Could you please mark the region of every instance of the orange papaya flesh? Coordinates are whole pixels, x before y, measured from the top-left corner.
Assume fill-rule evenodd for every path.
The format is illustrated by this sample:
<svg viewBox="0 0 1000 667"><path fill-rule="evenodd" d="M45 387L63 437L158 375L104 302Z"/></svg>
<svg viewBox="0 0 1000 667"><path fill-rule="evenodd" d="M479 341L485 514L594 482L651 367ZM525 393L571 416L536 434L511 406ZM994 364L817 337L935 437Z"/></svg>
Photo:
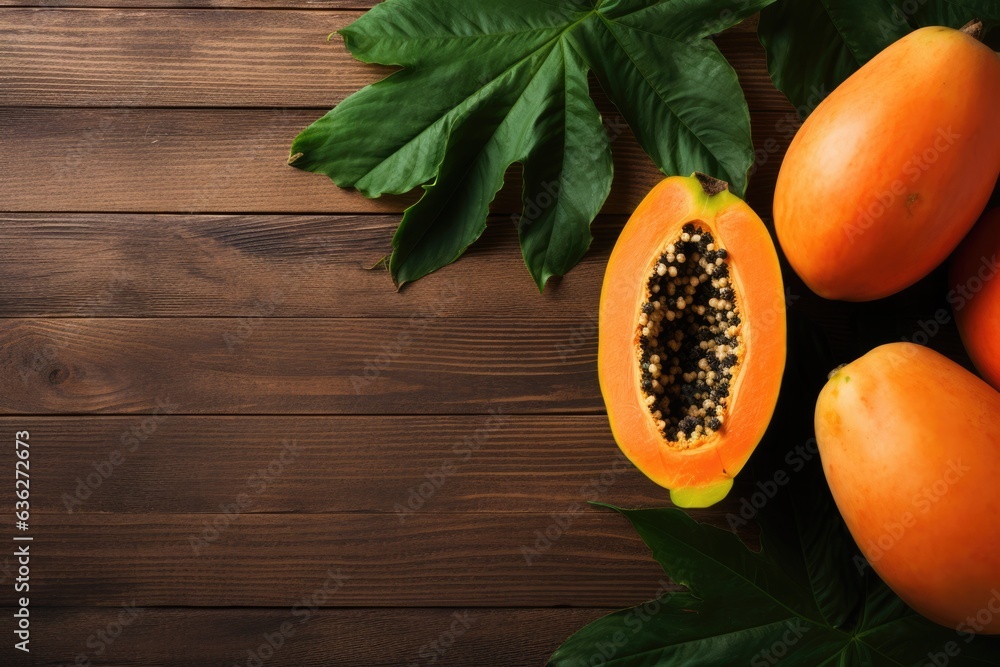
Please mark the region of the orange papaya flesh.
<svg viewBox="0 0 1000 667"><path fill-rule="evenodd" d="M774 244L761 219L720 181L697 175L666 178L649 193L625 225L608 263L600 303L598 367L601 387L614 437L624 454L647 476L670 491L672 502L681 507L706 507L722 499L765 432L777 401L786 355L785 303L781 273Z"/></svg>
<svg viewBox="0 0 1000 667"><path fill-rule="evenodd" d="M966 350L984 379L1000 391L1000 209L995 209L984 216L961 245L953 260L951 271L951 290L947 298L953 305L956 319Z"/></svg>
<svg viewBox="0 0 1000 667"><path fill-rule="evenodd" d="M894 343L880 347L832 373L816 404L815 427L823 468L838 507L856 542L875 571L905 602L932 621L962 631L1000 634L1000 614L993 613L983 622L982 615L1000 587L1000 484L1000 394L964 368L928 348L908 343Z"/></svg>
<svg viewBox="0 0 1000 667"><path fill-rule="evenodd" d="M983 212L1000 172L1000 125L995 117L1000 106L1000 57L969 33L942 27L928 27L913 32L885 49L839 86L807 118L789 146L776 183L773 213L778 240L792 268L814 292L826 298L850 301L867 301L891 295L920 280L948 257Z"/></svg>

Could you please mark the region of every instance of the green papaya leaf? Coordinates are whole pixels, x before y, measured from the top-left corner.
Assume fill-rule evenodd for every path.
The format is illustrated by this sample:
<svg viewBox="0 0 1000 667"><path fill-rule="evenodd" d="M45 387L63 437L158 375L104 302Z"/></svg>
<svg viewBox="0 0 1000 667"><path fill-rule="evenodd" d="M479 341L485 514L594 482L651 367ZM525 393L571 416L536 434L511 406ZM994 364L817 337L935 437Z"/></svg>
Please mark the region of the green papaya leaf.
<svg viewBox="0 0 1000 667"><path fill-rule="evenodd" d="M774 83L805 116L837 86L887 45L907 34L910 29L905 17L889 0L781 0L760 13L758 36L766 51L769 71Z"/></svg>
<svg viewBox="0 0 1000 667"><path fill-rule="evenodd" d="M840 519L819 465L812 465L801 468L785 493L789 495L772 498L770 511L761 512L756 518L770 544L776 545L771 552L781 554L783 545L800 545L793 553L801 553L802 561L798 566L805 572L805 580L825 623L838 628L845 627L855 615L865 596L865 580L859 575L858 564L863 562L846 527ZM810 441L803 452L816 452L815 441ZM765 489L768 483L777 488L772 474L762 482Z"/></svg>
<svg viewBox="0 0 1000 667"><path fill-rule="evenodd" d="M887 46L917 28L940 24L958 29L975 18L985 20L988 27L1000 19L1000 3L995 0L780 0L761 12L757 34L767 53L768 68L775 86L785 94L804 117L809 114L822 99L853 73Z"/></svg>
<svg viewBox="0 0 1000 667"><path fill-rule="evenodd" d="M994 0L945 0L944 5L950 5L962 13L948 25L956 27L976 18L992 24L1000 21L1000 4ZM925 7L932 9L942 6L940 2L931 2ZM954 13L945 16L955 17Z"/></svg>
<svg viewBox="0 0 1000 667"><path fill-rule="evenodd" d="M597 620L570 637L548 660L552 667L587 665L630 667L705 666L748 664L752 667L779 664L789 667L841 666L909 666L941 664L962 667L998 664L1000 644L995 638L980 637L935 625L909 608L878 579L862 560L850 558L852 545L825 488L811 483L813 473L803 471L803 476L770 500L761 513L761 550L752 552L733 533L694 521L678 508L629 510L608 506L628 517L671 580L688 588Z"/></svg>
<svg viewBox="0 0 1000 667"><path fill-rule="evenodd" d="M395 236L388 268L397 286L415 280L457 259L483 233L489 208L513 163L522 164L524 183L518 229L524 263L541 290L550 277L564 274L580 260L591 242L589 227L609 194L613 174L608 135L589 93L588 73L592 70L631 126L642 147L667 175L702 171L728 181L735 192L743 193L753 158L748 111L735 73L708 37L743 20L774 0L413 0L386 0L340 32L352 54L362 61L404 68L356 93L306 129L294 141L289 162L295 167L328 175L338 186L356 188L369 198L423 187L423 197L406 211Z"/></svg>

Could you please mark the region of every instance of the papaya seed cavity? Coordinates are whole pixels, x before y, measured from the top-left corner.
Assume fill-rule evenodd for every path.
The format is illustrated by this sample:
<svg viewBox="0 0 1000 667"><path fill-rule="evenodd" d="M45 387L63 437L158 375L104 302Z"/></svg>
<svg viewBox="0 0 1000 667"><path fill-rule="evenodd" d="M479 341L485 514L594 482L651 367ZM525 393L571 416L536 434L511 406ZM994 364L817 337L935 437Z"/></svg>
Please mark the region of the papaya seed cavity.
<svg viewBox="0 0 1000 667"><path fill-rule="evenodd" d="M690 449L724 427L732 382L737 374L742 353L741 320L737 294L730 275L729 256L708 231L689 223L684 226L678 237L666 245L652 266L637 325L638 355L641 389L645 403L669 446Z"/></svg>

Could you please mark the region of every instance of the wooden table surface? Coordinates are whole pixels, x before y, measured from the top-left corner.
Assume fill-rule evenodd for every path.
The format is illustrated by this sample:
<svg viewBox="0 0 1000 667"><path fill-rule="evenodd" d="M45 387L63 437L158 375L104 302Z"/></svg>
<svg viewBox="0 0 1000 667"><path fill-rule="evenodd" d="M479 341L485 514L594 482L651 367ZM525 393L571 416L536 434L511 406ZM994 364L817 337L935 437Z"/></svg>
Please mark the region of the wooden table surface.
<svg viewBox="0 0 1000 667"><path fill-rule="evenodd" d="M372 201L285 165L290 141L301 128L384 70L354 62L331 33L357 18L370 0L0 0L0 434L30 430L32 483L31 657L2 646L2 664L206 665L539 665L570 633L611 610L642 602L670 585L625 519L584 505L591 498L633 507L667 504L665 493L622 462L610 435L596 379L596 315L603 268L623 219L660 176L627 132L615 141L616 179L591 251L574 272L539 295L522 263L508 215L500 215L463 260L397 293L383 271L365 269L385 254L407 196ZM748 199L766 218L781 154L794 131L794 110L770 84L752 22L717 38L746 88L760 160ZM795 316L849 338L852 320L838 307L827 308L792 280ZM903 303L892 315L904 330L932 310ZM696 517L721 524L740 501L737 495ZM508 214L518 202L516 173L494 208ZM15 567L5 555L0 576L8 592ZM934 344L960 351L952 330Z"/></svg>

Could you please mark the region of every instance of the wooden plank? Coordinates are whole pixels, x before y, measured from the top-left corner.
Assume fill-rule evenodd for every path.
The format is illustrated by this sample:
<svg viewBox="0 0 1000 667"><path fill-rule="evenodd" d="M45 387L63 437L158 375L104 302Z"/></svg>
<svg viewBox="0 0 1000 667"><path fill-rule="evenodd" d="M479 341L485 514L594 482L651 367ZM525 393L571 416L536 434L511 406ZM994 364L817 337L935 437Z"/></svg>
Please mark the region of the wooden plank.
<svg viewBox="0 0 1000 667"><path fill-rule="evenodd" d="M198 10L52 10L12 9L4 11L0 35L0 106L94 106L331 107L356 90L388 74L391 70L358 62L349 53L339 37L327 37L357 19L361 12ZM754 33L740 32L719 36L717 43L739 73L752 109L787 109L787 100L774 88L767 73L763 50Z"/></svg>
<svg viewBox="0 0 1000 667"><path fill-rule="evenodd" d="M194 8L219 10L232 9L279 9L288 10L301 9L324 10L366 10L377 4L379 0L0 0L0 7L78 8L175 9L190 9ZM753 15L727 32L740 32L755 33L758 25L758 16Z"/></svg>
<svg viewBox="0 0 1000 667"><path fill-rule="evenodd" d="M0 106L186 106L315 107L332 106L350 93L392 71L356 62L338 38L327 37L360 16L360 12L152 9L39 10L5 9L0 30L0 61L6 62L0 77Z"/></svg>
<svg viewBox="0 0 1000 667"><path fill-rule="evenodd" d="M553 280L540 295L523 265L515 231L508 218L492 218L485 234L460 261L396 293L385 271L366 269L388 252L398 216L207 216L124 214L0 214L0 314L24 317L142 317L165 316L410 318L431 312L448 317L534 317L550 315L579 317L581 331L594 325L605 266L625 217L604 215L593 224L594 243L582 262L561 280ZM862 310L866 319L896 321L905 327L920 319L933 318L938 309L950 310L946 272L941 270L893 298L880 300L877 307L820 300L789 269L785 275L794 309L828 326L853 326Z"/></svg>
<svg viewBox="0 0 1000 667"><path fill-rule="evenodd" d="M356 192L339 189L324 176L302 172L286 165L290 143L297 132L323 112L316 110L80 109L0 109L0 173L4 174L4 195L0 200L0 209L7 211L56 211L256 213L345 213L400 212L413 196L367 200ZM793 113L763 112L753 116L759 163L747 201L766 214L769 208L779 162L794 133ZM628 214L662 176L626 129L613 144L616 176L605 214ZM492 208L497 212L520 210L519 179L512 177Z"/></svg>
<svg viewBox="0 0 1000 667"><path fill-rule="evenodd" d="M364 270L363 265L379 255L378 248L389 239L395 219L369 216L347 218L49 215L0 216L0 313L41 318L59 315L72 317L237 316L254 321L262 317L334 316L403 319L428 315L475 318L486 312L495 318L575 317L567 338L554 351L560 359L572 357L588 345L595 328L601 280L621 219L605 220L595 226L596 239L590 254L567 277L538 294L522 266L513 230L501 223L492 226L480 243L461 261L396 293L384 272ZM915 337L921 330L921 322L949 316L947 273L943 268L916 285L873 306L824 301L815 295L788 269L785 273L791 314L812 322L832 339L856 347L860 339L873 346L889 340ZM956 327L950 324L939 329L929 344L947 354L965 359ZM44 357L31 356L27 363L42 369Z"/></svg>
<svg viewBox="0 0 1000 667"><path fill-rule="evenodd" d="M321 10L356 10L368 10L381 0L0 0L0 8L38 8L55 9L59 8L154 9L169 9L173 10L190 9L226 10L237 9L269 9L292 10L298 9ZM756 33L759 15L755 14L739 24L729 29L726 33Z"/></svg>
<svg viewBox="0 0 1000 667"><path fill-rule="evenodd" d="M213 513L243 492L253 501L244 508L246 513L306 513L359 511L390 514L403 524L418 512L560 512L573 503L603 498L628 507L666 505L667 493L638 472L618 451L604 416L537 417L499 414L463 417L232 417L150 416L81 418L0 418L2 432L30 429L32 448L32 513L101 512L132 513Z"/></svg>
<svg viewBox="0 0 1000 667"><path fill-rule="evenodd" d="M259 315L264 302L272 304L275 316L378 316L409 317L437 305L441 314L474 316L489 308L493 314L531 314L554 306L559 313L579 303L596 301L602 267L622 218L610 219L596 226L597 238L591 259L558 287L540 296L522 265L515 232L505 218L496 220L459 272L450 266L436 276L396 294L385 272L364 270L386 254L398 218L387 216L321 217L88 215L13 214L0 217L0 280L6 287L0 298L0 311L7 315L38 314L61 315ZM424 285L435 281L451 283L456 296L442 302L440 288L426 289ZM493 289L501 277L507 284L504 290Z"/></svg>
<svg viewBox="0 0 1000 667"><path fill-rule="evenodd" d="M486 233L462 261L395 292L386 270L367 270L388 252L398 216L193 216L106 214L0 214L0 312L7 316L258 316L406 318L433 310L440 315L477 317L487 311L493 317L533 317L543 313L596 318L599 292L606 262L625 217L604 217L592 227L595 239L584 261L562 280L554 280L541 295L524 266L515 229L507 217L493 219Z"/></svg>
<svg viewBox="0 0 1000 667"><path fill-rule="evenodd" d="M596 331L592 325L573 333L580 321L566 318L508 320L440 318L429 312L426 317L399 320L261 318L84 319L0 320L0 413L149 413L175 404L174 413L203 414L389 414L522 412L599 412L603 409L596 378Z"/></svg>
<svg viewBox="0 0 1000 667"><path fill-rule="evenodd" d="M594 226L595 241L584 261L562 280L553 282L539 295L522 264L514 229L502 218L494 219L486 234L462 260L395 293L385 272L364 270L384 253L398 218L387 216L310 217L282 216L173 216L65 214L0 214L0 311L8 316L129 317L180 316L408 318L433 313L449 317L534 318L553 315L574 317L578 320L556 352L561 359L574 355L595 329L600 289L607 260L623 220L621 216L601 218ZM815 295L786 267L785 276L791 315L813 322L833 342L850 346L845 354L860 355L859 339L871 346L902 337L910 339L921 331L919 322L933 320L939 311L949 314L947 275L943 268L900 294L871 305L826 301ZM955 325L943 326L929 343L942 352L968 363Z"/></svg>
<svg viewBox="0 0 1000 667"><path fill-rule="evenodd" d="M622 607L649 599L662 587L663 573L628 521L616 513L576 505L559 514L416 514L402 524L395 516L362 514L225 514L44 514L32 518L32 551L37 559L30 588L37 606L115 606L133 599L145 606L292 606L325 584L333 589L322 606L344 607L446 606L450 607L541 606Z"/></svg>
<svg viewBox="0 0 1000 667"><path fill-rule="evenodd" d="M170 9L190 9L194 8L219 10L228 9L282 9L286 10L301 9L324 10L360 10L369 9L380 0L0 0L0 7L80 8L112 8L145 9L155 8ZM742 23L731 28L729 32L756 32L759 18L755 14Z"/></svg>
<svg viewBox="0 0 1000 667"><path fill-rule="evenodd" d="M350 10L368 9L380 0L0 0L0 7L86 8L123 8L146 9L152 8L175 9L283 9L287 10L298 9L329 10L335 9Z"/></svg>
<svg viewBox="0 0 1000 667"><path fill-rule="evenodd" d="M395 667L409 665L518 667L540 665L569 635L613 609L426 609L302 609L293 614L292 609L177 609L139 608L134 616L126 612L124 630L109 643L98 634L110 626L115 633L122 609L33 608L32 621L44 634L44 639L32 642L32 664L38 667L71 665L80 655L105 667L189 667L193 665L255 665L254 657L269 665L296 665L302 667Z"/></svg>

